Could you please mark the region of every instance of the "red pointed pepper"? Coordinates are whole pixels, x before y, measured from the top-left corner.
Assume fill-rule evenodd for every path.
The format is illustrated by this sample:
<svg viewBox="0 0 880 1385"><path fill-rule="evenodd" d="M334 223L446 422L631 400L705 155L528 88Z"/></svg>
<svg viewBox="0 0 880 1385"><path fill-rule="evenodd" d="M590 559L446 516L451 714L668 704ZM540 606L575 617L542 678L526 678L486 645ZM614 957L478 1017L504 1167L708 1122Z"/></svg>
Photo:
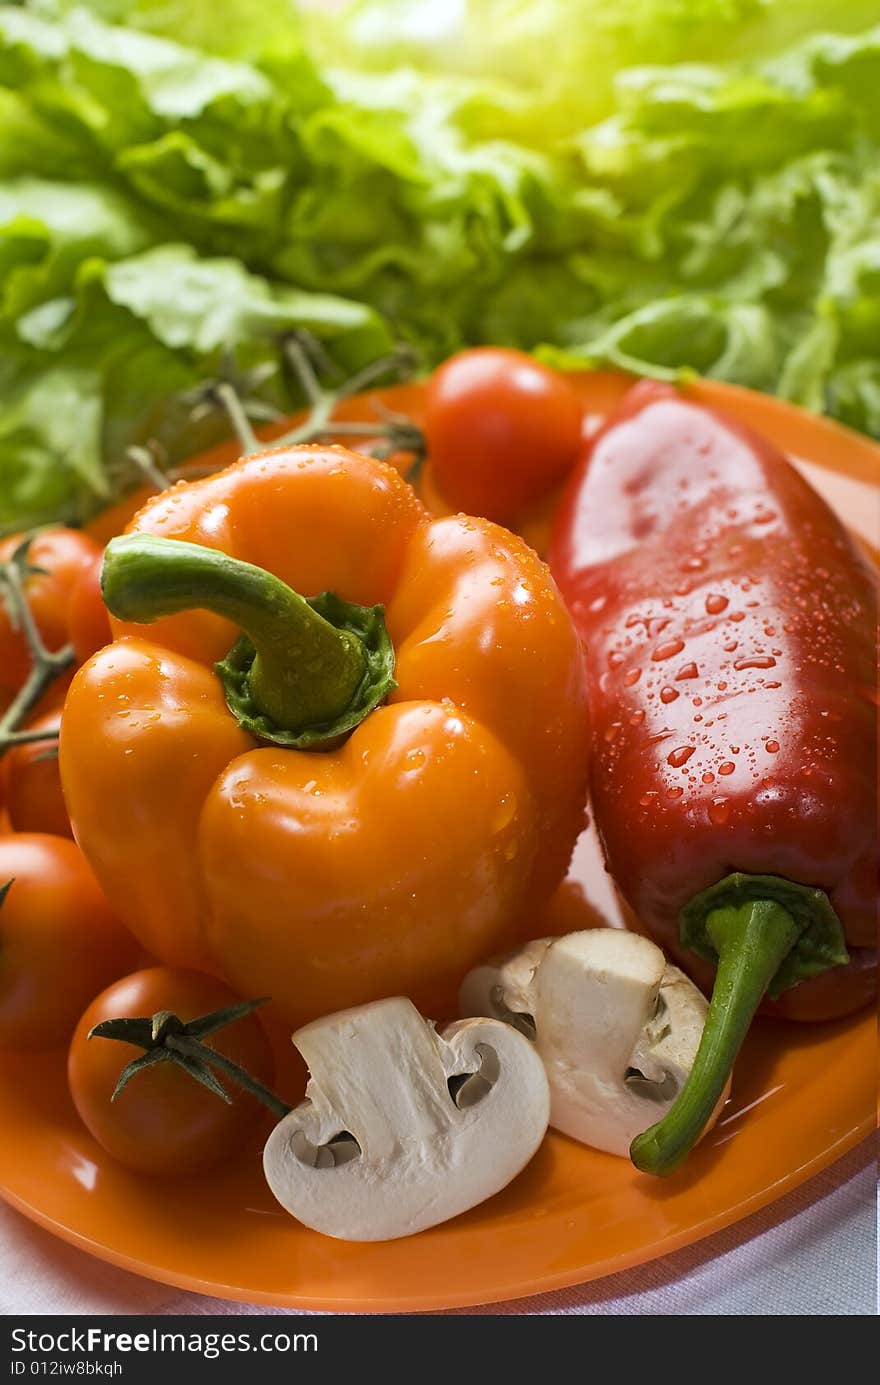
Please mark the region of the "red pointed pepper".
<svg viewBox="0 0 880 1385"><path fill-rule="evenodd" d="M870 569L825 503L773 446L748 430L666 387L646 382L633 388L616 417L597 435L571 480L555 529L549 561L585 643L593 738L592 805L611 873L641 925L702 981L700 958L717 966L713 998L698 1061L672 1112L633 1143L632 1157L646 1171L666 1173L686 1156L714 1107L761 997L785 994L779 1005L797 1018L821 1018L854 1010L872 995L877 896L875 585Z"/></svg>

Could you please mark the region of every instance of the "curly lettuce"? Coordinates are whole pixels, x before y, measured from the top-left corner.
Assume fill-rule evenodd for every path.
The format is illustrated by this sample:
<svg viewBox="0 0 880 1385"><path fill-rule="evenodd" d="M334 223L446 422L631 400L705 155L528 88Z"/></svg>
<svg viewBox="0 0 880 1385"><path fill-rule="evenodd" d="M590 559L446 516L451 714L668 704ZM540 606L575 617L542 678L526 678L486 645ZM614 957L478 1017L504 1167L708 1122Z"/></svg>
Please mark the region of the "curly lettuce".
<svg viewBox="0 0 880 1385"><path fill-rule="evenodd" d="M219 24L211 0L33 0L0 7L0 527L86 515L123 483L127 447L153 439L175 460L208 439L187 402L201 381L224 373L253 380L263 408L290 409L300 402L282 360L285 333L305 328L323 341L342 368L353 371L400 339L413 343L427 367L467 343L497 341L536 351L564 366L600 362L669 377L691 370L773 392L880 437L880 0L617 0L477 0L441 7L422 0L359 0L336 16L302 19L288 0L230 1Z"/></svg>

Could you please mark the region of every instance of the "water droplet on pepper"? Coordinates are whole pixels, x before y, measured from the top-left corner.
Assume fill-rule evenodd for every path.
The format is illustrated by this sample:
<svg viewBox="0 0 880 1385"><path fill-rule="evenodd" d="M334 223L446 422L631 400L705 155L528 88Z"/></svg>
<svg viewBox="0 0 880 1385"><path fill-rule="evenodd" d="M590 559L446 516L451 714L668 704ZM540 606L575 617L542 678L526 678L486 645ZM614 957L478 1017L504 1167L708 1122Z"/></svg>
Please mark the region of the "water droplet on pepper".
<svg viewBox="0 0 880 1385"><path fill-rule="evenodd" d="M695 752L695 747L691 746L680 746L671 752L667 757L667 762L674 768L681 768L690 758Z"/></svg>
<svg viewBox="0 0 880 1385"><path fill-rule="evenodd" d="M659 644L654 650L652 654L652 660L657 662L665 660L680 652L684 647L684 640L678 638L674 638Z"/></svg>
<svg viewBox="0 0 880 1385"><path fill-rule="evenodd" d="M735 670L740 671L751 668L764 669L768 669L776 666L776 661L774 657L769 655L756 655L739 659L734 662L733 666Z"/></svg>

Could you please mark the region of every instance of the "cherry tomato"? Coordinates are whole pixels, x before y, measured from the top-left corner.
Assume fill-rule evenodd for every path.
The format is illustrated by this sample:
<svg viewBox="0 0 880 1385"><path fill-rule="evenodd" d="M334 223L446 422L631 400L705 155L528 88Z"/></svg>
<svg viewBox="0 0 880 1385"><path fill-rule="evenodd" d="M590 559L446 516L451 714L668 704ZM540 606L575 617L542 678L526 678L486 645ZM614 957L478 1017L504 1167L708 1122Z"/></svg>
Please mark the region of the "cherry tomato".
<svg viewBox="0 0 880 1385"><path fill-rule="evenodd" d="M57 742L36 742L21 744L8 752L1 763L5 771L5 801L11 827L18 832L43 833L72 838L72 831L62 793L58 764ZM60 709L39 717L28 723L28 729L58 732L61 720Z"/></svg>
<svg viewBox="0 0 880 1385"><path fill-rule="evenodd" d="M27 555L28 565L42 570L23 579L27 601L44 642L51 652L68 643L67 604L73 584L81 572L100 552L98 545L84 533L72 529L61 528L39 532L31 540ZM0 688L15 690L25 681L30 667L30 659L25 639L21 631L14 628L5 605L0 602ZM9 559L21 543L23 536L17 535L4 540L0 545L0 561Z"/></svg>
<svg viewBox="0 0 880 1385"><path fill-rule="evenodd" d="M73 646L77 664L83 664L95 653L111 641L112 637L108 612L102 598L100 581L103 562L103 550L98 550L83 568L74 582L67 605L67 621L69 638Z"/></svg>
<svg viewBox="0 0 880 1385"><path fill-rule="evenodd" d="M115 1102L110 1101L122 1069L145 1051L126 1042L87 1036L95 1025L109 1019L150 1016L167 1009L184 1022L236 1003L240 999L218 981L196 972L157 966L122 978L99 995L80 1019L69 1050L68 1073L70 1091L80 1118L100 1145L122 1164L145 1173L169 1175L189 1173L211 1166L232 1154L264 1126L258 1103L221 1074L217 1076L233 1100L230 1106L170 1061L133 1075ZM273 1063L269 1042L255 1015L249 1015L207 1037L204 1041L265 1084L271 1080Z"/></svg>
<svg viewBox="0 0 880 1385"><path fill-rule="evenodd" d="M426 386L424 424L429 464L440 492L453 507L503 523L510 523L559 483L573 466L580 448L582 429L582 406L577 394L566 378L517 351L489 347L463 351L439 367Z"/></svg>
<svg viewBox="0 0 880 1385"><path fill-rule="evenodd" d="M0 888L8 884L0 909L0 1049L48 1049L68 1041L83 1008L98 990L136 964L138 946L113 915L83 855L71 840L37 833L20 833L0 838Z"/></svg>

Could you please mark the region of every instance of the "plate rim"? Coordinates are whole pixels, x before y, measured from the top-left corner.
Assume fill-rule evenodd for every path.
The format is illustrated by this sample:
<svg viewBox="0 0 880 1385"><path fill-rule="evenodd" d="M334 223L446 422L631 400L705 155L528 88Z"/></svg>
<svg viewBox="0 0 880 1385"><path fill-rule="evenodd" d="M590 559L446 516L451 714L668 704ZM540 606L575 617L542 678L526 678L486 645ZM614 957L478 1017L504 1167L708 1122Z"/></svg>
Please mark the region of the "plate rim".
<svg viewBox="0 0 880 1385"><path fill-rule="evenodd" d="M106 1264L168 1287L228 1301L311 1312L367 1314L425 1313L484 1306L531 1298L593 1282L669 1256L739 1223L797 1189L870 1138L877 1125L872 1110L817 1153L757 1191L645 1246L622 1251L586 1265L547 1273L491 1290L444 1293L441 1303L436 1290L420 1295L383 1294L382 1302L362 1296L338 1297L250 1289L150 1264L65 1224L0 1182L0 1200L52 1236ZM701 379L682 383L683 393L710 407L728 408L735 418L757 400L760 420L755 425L786 453L811 462L829 472L866 481L880 492L880 481L871 474L874 461L880 459L880 444L823 415L813 414L792 403L726 382ZM574 385L585 390L590 382L616 391L637 378L618 371L572 371ZM816 457L785 445L780 436L791 425L798 435L811 427L816 430ZM423 380L351 397L349 403L425 388ZM842 436L851 442L858 457L852 470L832 455ZM866 1009L851 1015L853 1029L870 1015ZM222 452L226 443L203 455ZM553 1131L553 1138L567 1139Z"/></svg>
<svg viewBox="0 0 880 1385"><path fill-rule="evenodd" d="M802 1165L746 1199L652 1245L647 1253L642 1249L625 1252L589 1266L547 1275L485 1295L472 1293L445 1296L441 1306L430 1292L422 1299L395 1296L394 1307L361 1298L330 1298L252 1290L184 1274L152 1265L103 1244L59 1222L1 1184L0 1200L57 1238L107 1264L169 1287L234 1302L312 1312L364 1314L429 1313L515 1301L587 1284L663 1258L737 1224L803 1185L869 1138L875 1123L870 1113L864 1119Z"/></svg>

